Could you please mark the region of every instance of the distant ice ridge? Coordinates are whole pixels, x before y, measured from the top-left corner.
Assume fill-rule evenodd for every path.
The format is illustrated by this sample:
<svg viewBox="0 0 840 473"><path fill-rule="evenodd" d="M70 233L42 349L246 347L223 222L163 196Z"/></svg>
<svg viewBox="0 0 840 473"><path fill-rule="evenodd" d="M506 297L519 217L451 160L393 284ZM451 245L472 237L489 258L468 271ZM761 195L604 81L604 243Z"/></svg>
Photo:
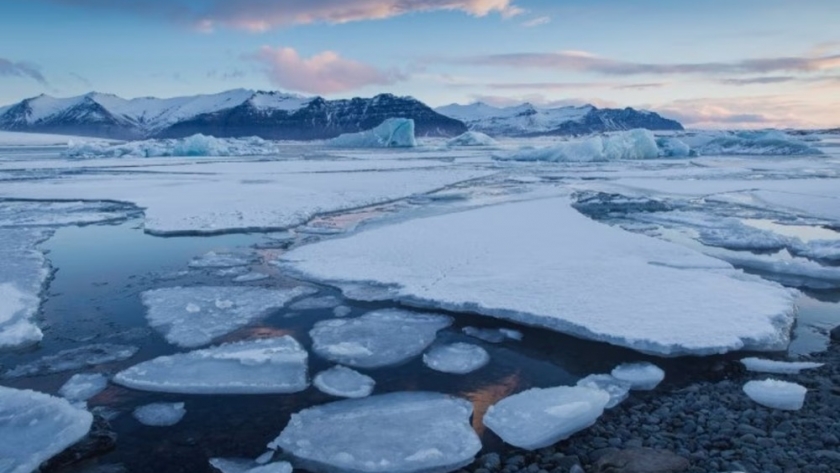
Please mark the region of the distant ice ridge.
<svg viewBox="0 0 840 473"><path fill-rule="evenodd" d="M176 139L154 139L115 144L101 141L70 142L66 150L62 152L62 156L68 158L86 159L97 158L115 158L130 157L134 158L163 157L201 157L224 156L256 156L275 155L280 153L281 147L277 142L268 141L258 137L240 138L219 138L197 134L189 137Z"/></svg>
<svg viewBox="0 0 840 473"><path fill-rule="evenodd" d="M509 444L527 450L533 450L549 446L593 425L602 414L611 397L607 392L587 387L563 387L541 389L535 388L505 398L490 407L483 420L485 425Z"/></svg>
<svg viewBox="0 0 840 473"><path fill-rule="evenodd" d="M314 386L320 391L334 396L352 398L359 398L369 396L372 392L376 382L370 377L349 368L339 365L317 374L313 380Z"/></svg>
<svg viewBox="0 0 840 473"><path fill-rule="evenodd" d="M756 372L780 374L798 374L802 370L819 368L823 366L823 363L809 362L788 362L764 359L753 357L748 357L741 360L742 364L750 371Z"/></svg>
<svg viewBox="0 0 840 473"><path fill-rule="evenodd" d="M770 408L784 410L800 410L803 406L807 390L804 386L794 383L772 379L768 379L760 381L750 381L745 384L743 388L748 397L757 403Z"/></svg>
<svg viewBox="0 0 840 473"><path fill-rule="evenodd" d="M177 403L153 403L138 407L133 412L133 416L141 423L148 426L162 427L175 425L186 415L185 405L182 401Z"/></svg>
<svg viewBox="0 0 840 473"><path fill-rule="evenodd" d="M457 342L451 344L432 347L427 353L423 355L423 361L425 365L434 370L446 373L457 374L466 374L477 370L489 363L490 357L486 350L476 345L465 343Z"/></svg>
<svg viewBox="0 0 840 473"><path fill-rule="evenodd" d="M441 394L425 392L398 392L361 399L345 400L306 409L293 415L282 433L268 445L271 449L281 448L298 459L297 466L312 471L371 473L443 473L456 470L471 463L482 445L469 422L473 407L468 401Z"/></svg>
<svg viewBox="0 0 840 473"><path fill-rule="evenodd" d="M397 118L389 118L373 129L355 133L343 134L335 138L326 141L326 144L330 146L348 148L380 148L413 147L417 146L414 132L415 126L413 119Z"/></svg>
<svg viewBox="0 0 840 473"><path fill-rule="evenodd" d="M104 374L97 373L91 374L75 374L60 388L59 393L62 397L72 402L86 401L90 398L102 392L107 386L108 380Z"/></svg>
<svg viewBox="0 0 840 473"><path fill-rule="evenodd" d="M506 204L407 221L363 231L352 236L299 247L283 255L280 265L301 275L346 289L345 296L353 298L362 283L386 289L384 296L420 306L470 312L506 319L658 355L711 354L743 349L774 351L787 348L794 316L796 292L732 268L729 264L684 247L589 220L571 207L569 199L562 197ZM349 340L344 335L335 339L335 345ZM364 346L351 346L362 353Z"/></svg>
<svg viewBox="0 0 840 473"><path fill-rule="evenodd" d="M447 146L453 147L470 146L483 146L488 147L497 146L498 142L491 137L483 133L475 131L469 131L447 141Z"/></svg>
<svg viewBox="0 0 840 473"><path fill-rule="evenodd" d="M728 132L721 135L701 135L695 138L680 138L690 143L699 154L708 156L717 155L727 156L738 155L778 155L782 156L795 155L814 155L823 154L820 150L800 140L780 131L770 130L768 131L746 131Z"/></svg>
<svg viewBox="0 0 840 473"><path fill-rule="evenodd" d="M12 389L0 386L0 471L7 473L28 473L36 471L42 463L83 438L89 432L93 419L91 413L83 409L73 406L66 400L33 391Z"/></svg>
<svg viewBox="0 0 840 473"><path fill-rule="evenodd" d="M147 308L146 316L151 326L161 332L169 342L181 347L193 348L208 344L215 338L229 333L266 315L270 310L280 308L293 299L314 293L314 289L303 287L297 287L289 289L270 289L248 286L201 286L199 287L176 287L157 289L143 292L141 296L143 303Z"/></svg>
<svg viewBox="0 0 840 473"><path fill-rule="evenodd" d="M48 238L52 233L48 230L20 228L0 228L0 262L0 336L0 350L25 346L37 343L42 339L43 333L32 320L40 305L40 293L49 273L46 259L42 253L36 249L36 245Z"/></svg>
<svg viewBox="0 0 840 473"><path fill-rule="evenodd" d="M308 386L307 375L308 354L294 338L287 336L282 337L230 343L195 351L159 357L139 364L118 373L114 378L115 383L134 389L150 391L191 394L247 394L288 393L302 391Z"/></svg>

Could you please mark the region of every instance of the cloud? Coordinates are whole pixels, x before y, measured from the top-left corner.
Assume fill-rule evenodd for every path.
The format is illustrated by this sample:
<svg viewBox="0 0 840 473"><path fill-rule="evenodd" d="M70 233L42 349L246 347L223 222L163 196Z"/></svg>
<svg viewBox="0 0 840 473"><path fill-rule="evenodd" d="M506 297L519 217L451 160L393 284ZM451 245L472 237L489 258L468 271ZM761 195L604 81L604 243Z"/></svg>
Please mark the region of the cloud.
<svg viewBox="0 0 840 473"><path fill-rule="evenodd" d="M43 85L48 85L48 82L41 72L40 67L34 64L26 62L14 62L0 57L0 76L9 76L27 78L34 80Z"/></svg>
<svg viewBox="0 0 840 473"><path fill-rule="evenodd" d="M521 23L522 26L527 27L535 27L547 24L551 22L551 18L547 16L541 16Z"/></svg>
<svg viewBox="0 0 840 473"><path fill-rule="evenodd" d="M395 70L382 70L360 62L343 58L335 52L325 51L308 58L301 57L295 49L286 47L274 48L265 46L256 54L249 57L265 65L268 76L272 83L285 89L316 94L328 94L348 91L371 85L389 85L405 79L405 74Z"/></svg>
<svg viewBox="0 0 840 473"><path fill-rule="evenodd" d="M441 11L460 11L479 18L496 12L504 17L512 17L524 12L513 4L514 0L280 0L276 1L256 0L206 0L202 1L178 0L47 0L59 4L99 9L124 10L131 13L164 18L190 24L200 31L208 32L219 26L259 32L289 25L317 23L344 23L356 21L384 19L416 12Z"/></svg>
<svg viewBox="0 0 840 473"><path fill-rule="evenodd" d="M683 99L656 106L648 106L664 116L678 120L688 128L784 128L788 127L801 128L815 128L837 126L836 111L837 104L826 101L819 95L811 96L803 93L803 97L794 98L774 95L747 97L708 98Z"/></svg>
<svg viewBox="0 0 840 473"><path fill-rule="evenodd" d="M524 83L500 83L478 84L460 84L457 86L483 87L500 90L528 89L533 90L560 91L569 90L592 89L639 90L653 88L658 88L666 86L666 83L630 83L626 84L611 82L528 82Z"/></svg>

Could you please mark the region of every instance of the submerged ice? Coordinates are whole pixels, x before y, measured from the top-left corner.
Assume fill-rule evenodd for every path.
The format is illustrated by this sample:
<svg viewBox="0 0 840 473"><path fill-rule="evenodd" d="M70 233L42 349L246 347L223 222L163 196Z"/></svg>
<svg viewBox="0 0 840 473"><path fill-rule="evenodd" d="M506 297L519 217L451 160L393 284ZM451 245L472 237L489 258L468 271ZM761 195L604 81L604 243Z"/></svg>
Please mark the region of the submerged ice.
<svg viewBox="0 0 840 473"><path fill-rule="evenodd" d="M290 463L284 462L275 462L262 465L252 460L244 459L210 458L209 464L222 473L292 473L293 469Z"/></svg>
<svg viewBox="0 0 840 473"><path fill-rule="evenodd" d="M94 373L90 374L75 374L60 388L59 393L62 397L72 402L86 401L90 398L98 394L106 388L108 384L108 380L106 376L100 373Z"/></svg>
<svg viewBox="0 0 840 473"><path fill-rule="evenodd" d="M339 397L358 398L369 396L373 391L375 384L374 379L368 376L346 367L339 365L319 373L313 378L313 385L319 390L327 394Z"/></svg>
<svg viewBox="0 0 840 473"><path fill-rule="evenodd" d="M465 343L457 342L451 344L434 346L428 352L423 355L423 361L426 366L436 371L454 374L465 374L477 370L489 363L490 357L486 350L476 345Z"/></svg>
<svg viewBox="0 0 840 473"><path fill-rule="evenodd" d="M182 401L175 403L154 403L141 406L137 408L133 411L133 416L141 423L148 426L162 427L175 425L183 418L186 413L185 405Z"/></svg>

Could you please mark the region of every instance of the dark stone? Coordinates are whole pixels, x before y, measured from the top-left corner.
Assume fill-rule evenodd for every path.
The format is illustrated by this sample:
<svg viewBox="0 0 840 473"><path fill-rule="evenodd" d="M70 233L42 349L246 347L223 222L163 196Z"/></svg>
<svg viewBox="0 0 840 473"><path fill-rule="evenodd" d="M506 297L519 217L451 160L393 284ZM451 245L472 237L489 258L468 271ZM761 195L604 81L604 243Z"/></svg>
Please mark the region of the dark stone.
<svg viewBox="0 0 840 473"><path fill-rule="evenodd" d="M689 461L667 450L657 450L645 448L634 448L617 451L604 456L595 463L594 473L676 473L686 471L690 466Z"/></svg>
<svg viewBox="0 0 840 473"><path fill-rule="evenodd" d="M87 436L78 442L41 465L41 471L45 473L58 470L104 454L114 449L117 441L117 435L111 428L109 422L99 415L95 415L91 429Z"/></svg>
<svg viewBox="0 0 840 473"><path fill-rule="evenodd" d="M832 340L836 341L840 341L840 326L837 326L830 331L830 336Z"/></svg>

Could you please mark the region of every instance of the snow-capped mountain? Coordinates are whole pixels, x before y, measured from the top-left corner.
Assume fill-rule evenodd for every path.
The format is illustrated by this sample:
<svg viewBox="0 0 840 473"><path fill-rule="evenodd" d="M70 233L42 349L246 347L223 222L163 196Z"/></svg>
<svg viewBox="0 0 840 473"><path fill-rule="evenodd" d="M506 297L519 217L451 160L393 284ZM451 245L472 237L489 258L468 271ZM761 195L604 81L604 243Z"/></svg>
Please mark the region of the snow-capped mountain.
<svg viewBox="0 0 840 473"><path fill-rule="evenodd" d="M158 137L181 137L199 133L223 137L258 136L268 139L321 139L372 128L391 117L413 118L418 135L453 136L466 131L465 125L459 121L439 114L414 98L384 94L368 99L333 100L282 93L237 89L215 94L160 99L148 97L127 100L110 94L92 93L72 98L58 98L42 95L0 109L0 129L9 130L127 139Z"/></svg>
<svg viewBox="0 0 840 473"><path fill-rule="evenodd" d="M485 133L492 136L578 135L641 128L653 130L683 130L682 125L677 121L666 119L653 112L636 110L631 108L619 109L600 109L591 105L548 108L537 107L529 103L508 107L496 107L480 102L467 105L453 104L437 108L436 111L446 116L463 121L471 130Z"/></svg>

